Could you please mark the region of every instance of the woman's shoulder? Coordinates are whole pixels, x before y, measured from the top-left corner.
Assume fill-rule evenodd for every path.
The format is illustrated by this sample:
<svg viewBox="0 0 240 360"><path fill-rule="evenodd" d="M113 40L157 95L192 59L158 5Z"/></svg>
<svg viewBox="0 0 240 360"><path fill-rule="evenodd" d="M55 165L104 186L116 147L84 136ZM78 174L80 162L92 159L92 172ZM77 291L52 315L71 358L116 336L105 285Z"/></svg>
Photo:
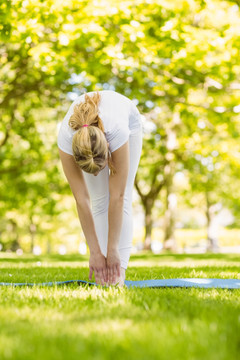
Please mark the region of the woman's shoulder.
<svg viewBox="0 0 240 360"><path fill-rule="evenodd" d="M118 98L116 97L120 98L123 98L129 101L131 101L128 97L114 90L103 90L99 91L99 93L104 95L107 96L112 96Z"/></svg>
<svg viewBox="0 0 240 360"><path fill-rule="evenodd" d="M129 111L132 105L132 100L130 99L126 96L116 91L112 90L103 90L99 92L101 96L103 108L105 106L109 108L109 107L113 107L115 110L118 109L126 109L126 107Z"/></svg>
<svg viewBox="0 0 240 360"><path fill-rule="evenodd" d="M114 90L108 90L98 90L87 92L78 96L73 102L75 104L85 100L85 95L89 95L90 96L97 92L100 94L101 98L102 99L108 101L108 100L112 102L125 103L130 105L132 102L133 101L126 96Z"/></svg>

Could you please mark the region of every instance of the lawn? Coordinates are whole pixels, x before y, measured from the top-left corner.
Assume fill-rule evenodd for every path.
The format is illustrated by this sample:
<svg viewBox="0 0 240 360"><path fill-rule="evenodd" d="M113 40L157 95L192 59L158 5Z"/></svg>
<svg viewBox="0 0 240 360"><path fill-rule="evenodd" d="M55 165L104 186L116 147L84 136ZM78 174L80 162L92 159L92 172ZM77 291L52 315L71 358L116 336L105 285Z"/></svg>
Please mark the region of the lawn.
<svg viewBox="0 0 240 360"><path fill-rule="evenodd" d="M225 359L240 360L240 290L180 288L142 289L100 288L83 285L72 284L67 286L39 287L0 287L0 359L46 360L51 359L65 360L78 359L112 359L117 360L138 359L159 359L176 360L213 359L220 360ZM177 255L165 254L161 255L139 254L132 255L126 274L126 280L132 280L197 277L202 278L240 278L239 265L239 256L233 254ZM32 282L55 281L78 279L88 280L88 257L79 255L21 256L0 253L0 282Z"/></svg>

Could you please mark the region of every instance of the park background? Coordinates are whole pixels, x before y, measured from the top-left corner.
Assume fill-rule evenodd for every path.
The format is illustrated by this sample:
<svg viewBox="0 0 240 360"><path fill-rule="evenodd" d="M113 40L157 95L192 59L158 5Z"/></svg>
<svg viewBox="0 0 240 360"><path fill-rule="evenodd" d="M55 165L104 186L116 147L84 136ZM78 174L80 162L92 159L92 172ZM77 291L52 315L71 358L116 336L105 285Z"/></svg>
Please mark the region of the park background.
<svg viewBox="0 0 240 360"><path fill-rule="evenodd" d="M238 252L240 248L240 188L239 184L240 162L240 63L240 18L238 1L162 1L154 0L114 1L110 0L78 1L71 0L57 1L1 1L0 94L0 246L1 252L32 253L38 255L46 253L68 254L88 251L77 213L75 201L63 172L58 154L57 135L61 123L71 103L77 96L89 91L100 90L114 90L130 98L138 106L143 122L143 150L134 190L134 228L133 251L151 250L156 254L168 250L176 252Z"/></svg>
<svg viewBox="0 0 240 360"><path fill-rule="evenodd" d="M126 273L126 280L204 279L208 284L209 279L240 279L239 263L240 231L240 189L239 184L240 162L240 20L239 1L209 0L87 0L2 0L0 6L0 249L0 360L74 360L78 358L100 360L156 360L239 360L240 348L240 289L198 288L121 288L117 286L102 287L73 283L57 286L55 282L81 279L89 282L89 254L78 217L75 201L63 172L57 148L57 136L60 125L72 101L79 95L89 91L107 89L116 91L130 98L138 106L143 122L143 151L135 183L134 198L134 229L133 250ZM53 286L42 286L49 281Z"/></svg>

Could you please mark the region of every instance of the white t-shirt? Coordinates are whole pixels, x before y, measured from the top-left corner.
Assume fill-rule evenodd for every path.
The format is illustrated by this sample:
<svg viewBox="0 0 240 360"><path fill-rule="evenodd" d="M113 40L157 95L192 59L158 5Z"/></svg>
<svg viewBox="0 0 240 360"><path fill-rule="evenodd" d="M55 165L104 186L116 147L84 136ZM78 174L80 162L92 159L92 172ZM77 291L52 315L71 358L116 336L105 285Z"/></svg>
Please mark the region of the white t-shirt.
<svg viewBox="0 0 240 360"><path fill-rule="evenodd" d="M110 90L99 91L101 98L98 108L99 110L98 114L102 121L104 126L104 133L109 144L110 153L111 152L115 151L127 142L130 134L140 130L142 127L142 122L141 115L134 102L125 96L117 92ZM77 130L73 130L68 124L70 118L74 111L74 106L85 100L85 93L74 100L60 125L57 142L59 148L63 151L73 156L72 145L72 140L73 136ZM93 91L86 94L91 95L96 91Z"/></svg>

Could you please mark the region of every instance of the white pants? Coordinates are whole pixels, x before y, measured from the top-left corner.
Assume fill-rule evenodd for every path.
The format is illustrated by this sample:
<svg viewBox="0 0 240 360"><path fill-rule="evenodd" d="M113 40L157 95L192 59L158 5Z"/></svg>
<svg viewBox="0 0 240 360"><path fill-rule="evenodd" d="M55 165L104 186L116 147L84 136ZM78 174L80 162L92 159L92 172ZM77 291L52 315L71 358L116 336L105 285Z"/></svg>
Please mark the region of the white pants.
<svg viewBox="0 0 240 360"><path fill-rule="evenodd" d="M127 269L131 251L133 235L132 197L132 194L134 186L134 181L140 159L142 148L142 128L132 131L129 137L129 153L130 159L129 164L129 172L124 196L123 219L122 227L120 235L118 248L120 253L121 267ZM85 180L91 200L91 205L94 222L99 244L102 252L105 257L107 256L108 228L108 215L109 193L109 169L107 165L97 176L87 173L83 171Z"/></svg>

